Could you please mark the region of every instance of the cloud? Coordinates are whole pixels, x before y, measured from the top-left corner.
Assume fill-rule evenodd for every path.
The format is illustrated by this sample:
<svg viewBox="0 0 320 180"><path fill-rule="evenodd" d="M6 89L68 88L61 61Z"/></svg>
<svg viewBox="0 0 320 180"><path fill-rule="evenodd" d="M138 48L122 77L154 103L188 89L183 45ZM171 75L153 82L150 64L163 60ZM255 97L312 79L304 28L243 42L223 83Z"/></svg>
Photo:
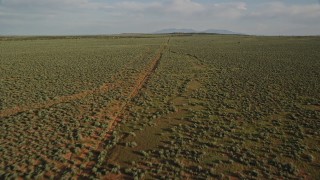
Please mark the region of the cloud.
<svg viewBox="0 0 320 180"><path fill-rule="evenodd" d="M55 11L64 10L62 11L70 10L74 11L89 10L106 10L116 12L122 12L125 14L132 12L134 13L138 11L144 13L150 13L150 11L162 14L169 15L179 15L186 16L196 14L214 14L218 16L220 15L227 17L233 17L241 11L246 10L246 3L241 2L231 3L203 3L196 2L192 0L176 0L154 1L140 2L142 1L119 1L107 3L102 1L88 0L21 0L2 0L2 7L6 7L8 10L15 11L19 13L23 13L29 11L33 13L36 12ZM230 12L230 15L226 14Z"/></svg>
<svg viewBox="0 0 320 180"><path fill-rule="evenodd" d="M190 0L172 0L172 2L166 5L165 10L169 12L179 13L186 14L191 14L204 11L206 9L204 5L199 3L194 2Z"/></svg>
<svg viewBox="0 0 320 180"><path fill-rule="evenodd" d="M114 7L116 9L121 9L135 11L143 11L152 9L156 9L163 8L163 5L161 3L157 2L151 2L145 3L139 2L127 1L123 1L125 2L120 2L115 4Z"/></svg>
<svg viewBox="0 0 320 180"><path fill-rule="evenodd" d="M247 4L244 2L231 2L227 3L217 3L213 4L215 8L224 9L232 9L243 10L247 10Z"/></svg>
<svg viewBox="0 0 320 180"><path fill-rule="evenodd" d="M70 32L67 34L78 33L88 33L91 29L93 33L113 33L133 31L136 32L151 32L159 29L176 27L201 29L218 28L223 28L245 33L278 34L280 27L288 27L287 29L281 28L281 31L293 29L297 27L295 32L305 32L312 33L320 32L320 4L316 1L311 2L303 1L299 2L287 0L256 1L250 0L230 0L226 1L216 0L137 0L35 0L0 0L0 33L13 33L26 31L28 34ZM27 32L28 28L33 29ZM32 27L40 27L37 29Z"/></svg>
<svg viewBox="0 0 320 180"><path fill-rule="evenodd" d="M86 3L88 2L85 0L48 0L44 1L36 0L2 0L2 4L3 6L12 7L32 7L30 6L37 7L42 7L59 6L72 5L76 5Z"/></svg>
<svg viewBox="0 0 320 180"><path fill-rule="evenodd" d="M230 19L237 19L243 16L247 13L247 4L243 2L230 2L228 3L216 3L209 6L208 12L211 12L211 16L219 18Z"/></svg>
<svg viewBox="0 0 320 180"><path fill-rule="evenodd" d="M262 3L258 6L253 9L240 19L243 24L247 24L244 31L250 31L255 34L286 35L319 35L320 29L320 6L317 2L309 3L298 4L292 3L288 3L277 1Z"/></svg>
<svg viewBox="0 0 320 180"><path fill-rule="evenodd" d="M2 6L5 7L13 9L20 9L18 10L24 9L24 11L31 10L33 11L38 10L44 10L51 9L49 10L62 9L107 9L112 8L109 4L105 3L86 0L2 0Z"/></svg>
<svg viewBox="0 0 320 180"><path fill-rule="evenodd" d="M320 18L320 5L316 4L312 4L296 5L295 4L291 5L285 4L282 2L271 2L273 3L268 3L254 11L249 15L253 17L266 18L281 18L285 17L290 18Z"/></svg>

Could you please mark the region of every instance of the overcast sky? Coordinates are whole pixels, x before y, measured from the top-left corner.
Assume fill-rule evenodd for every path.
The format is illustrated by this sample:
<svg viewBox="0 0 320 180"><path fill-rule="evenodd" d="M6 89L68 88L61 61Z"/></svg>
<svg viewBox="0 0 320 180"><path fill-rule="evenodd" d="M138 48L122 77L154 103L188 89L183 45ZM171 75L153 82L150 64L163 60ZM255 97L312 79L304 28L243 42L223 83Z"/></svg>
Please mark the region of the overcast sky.
<svg viewBox="0 0 320 180"><path fill-rule="evenodd" d="M148 33L167 28L191 28L196 30L215 29L226 29L241 33L251 34L272 35L320 35L320 0L212 0L102 0L0 0L0 35L57 35L72 34L76 35L81 34L107 34L136 32Z"/></svg>

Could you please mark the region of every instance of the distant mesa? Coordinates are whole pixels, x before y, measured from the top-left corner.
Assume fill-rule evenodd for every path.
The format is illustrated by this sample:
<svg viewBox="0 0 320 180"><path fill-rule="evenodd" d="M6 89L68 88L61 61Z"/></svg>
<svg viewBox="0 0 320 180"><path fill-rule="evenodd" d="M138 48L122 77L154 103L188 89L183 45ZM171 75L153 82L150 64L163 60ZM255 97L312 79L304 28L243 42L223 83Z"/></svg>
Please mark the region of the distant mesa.
<svg viewBox="0 0 320 180"><path fill-rule="evenodd" d="M179 33L200 33L221 34L240 34L242 33L237 33L232 31L220 29L210 29L203 31L197 31L193 29L181 29L171 28L169 29L164 29L159 31L153 32L156 34L162 34Z"/></svg>

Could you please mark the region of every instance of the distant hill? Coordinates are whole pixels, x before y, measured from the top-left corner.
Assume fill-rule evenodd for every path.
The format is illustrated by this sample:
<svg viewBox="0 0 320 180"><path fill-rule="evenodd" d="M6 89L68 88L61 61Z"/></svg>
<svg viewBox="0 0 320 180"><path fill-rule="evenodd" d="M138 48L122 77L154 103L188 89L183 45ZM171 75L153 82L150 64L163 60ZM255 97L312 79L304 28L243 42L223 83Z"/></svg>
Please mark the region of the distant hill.
<svg viewBox="0 0 320 180"><path fill-rule="evenodd" d="M178 33L204 33L221 34L240 34L242 33L237 33L232 31L220 29L210 29L203 31L197 31L193 29L181 29L171 28L169 29L164 29L159 31L153 32L156 34L161 34Z"/></svg>

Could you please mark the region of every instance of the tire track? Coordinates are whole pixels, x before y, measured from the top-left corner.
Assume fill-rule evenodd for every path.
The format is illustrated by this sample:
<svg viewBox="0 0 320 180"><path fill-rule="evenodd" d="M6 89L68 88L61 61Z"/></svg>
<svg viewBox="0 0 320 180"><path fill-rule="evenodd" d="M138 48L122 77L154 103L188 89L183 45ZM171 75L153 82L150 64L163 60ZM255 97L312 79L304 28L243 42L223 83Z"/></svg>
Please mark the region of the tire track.
<svg viewBox="0 0 320 180"><path fill-rule="evenodd" d="M163 54L167 48L170 39L161 45L159 49L154 51L150 54L151 49L150 48L146 51L138 56L138 58L144 59L148 58L147 64L140 68L140 71L134 72L130 72L130 65L136 62L136 57L129 62L118 72L112 77L112 83L105 83L96 89L84 91L79 93L66 96L62 96L56 99L43 102L20 106L7 109L0 111L0 118L14 115L19 113L37 109L48 108L57 104L68 102L85 98L88 96L93 95L98 96L111 90L125 89L123 96L124 98L118 100L114 100L115 104L112 108L112 103L100 109L101 114L92 117L98 121L103 121L106 116L111 118L107 120L109 123L105 129L97 129L102 135L100 139L93 136L87 137L86 138L92 141L79 149L78 153L70 152L62 156L68 161L61 164L57 161L50 158L46 160L56 166L73 169L72 168L80 170L78 176L85 175L90 175L92 172L91 168L98 163L90 158L89 162L84 159L89 158L89 151L94 153L93 158L98 159L97 153L104 149L105 142L110 139L110 136L113 132L115 128L121 120L121 118L134 97L136 97L154 73L158 67ZM76 167L82 164L85 165L86 169L80 169ZM126 77L131 76L129 83ZM88 112L88 109L83 110ZM76 119L81 118L81 115ZM88 149L89 145L92 147Z"/></svg>
<svg viewBox="0 0 320 180"><path fill-rule="evenodd" d="M136 84L138 85L134 86L131 92L128 96L127 100L122 104L120 110L115 114L117 115L113 116L111 122L109 123L108 130L108 131L110 134L118 123L121 116L128 105L133 98L138 95L141 90L151 77L159 65L161 59L164 52L167 47L170 40L170 38L165 45L161 47L159 51L155 57L152 61L147 67L145 71L141 73L135 83Z"/></svg>
<svg viewBox="0 0 320 180"><path fill-rule="evenodd" d="M84 91L79 93L66 96L62 96L56 99L50 100L45 102L32 104L30 105L26 105L18 107L15 107L7 109L0 111L0 118L11 116L20 113L25 112L31 110L37 109L48 108L57 104L68 102L84 98L89 95L102 93L108 91L112 89L115 89L116 85L114 84L109 83L105 83L97 89Z"/></svg>
<svg viewBox="0 0 320 180"><path fill-rule="evenodd" d="M109 140L112 135L113 132L117 125L121 122L121 118L130 104L133 98L137 96L141 90L147 83L148 81L154 73L159 65L160 62L163 54L166 49L167 49L170 39L167 40L165 44L161 46L158 52L152 60L146 67L143 72L142 70L139 74L134 82L135 85L131 88L131 91L127 94L127 98L124 100L120 100L113 105L115 107L108 107L109 111L105 113L110 117L109 124L107 128L105 130L105 136L97 142L97 144L95 148L95 152L101 152L105 150L104 148L106 144L104 143ZM87 174L85 173L90 172L90 169L96 164L92 164L90 162L86 164L86 170L81 173ZM96 156L94 159L98 159L99 154L96 154L97 158ZM74 158L76 157L73 154Z"/></svg>
<svg viewBox="0 0 320 180"><path fill-rule="evenodd" d="M48 108L61 103L64 103L76 100L82 99L90 95L98 95L102 93L104 93L117 88L119 85L117 78L120 74L124 72L130 64L134 63L134 61L132 61L127 64L118 72L110 79L114 79L116 81L113 83L106 83L102 84L99 88L90 90L86 90L79 93L73 94L71 95L61 96L55 99L50 100L43 102L35 103L26 105L18 106L6 109L0 111L0 118L8 117L16 114L32 110L39 109ZM151 48L149 48L143 53L142 58L146 58L146 57L150 52Z"/></svg>

